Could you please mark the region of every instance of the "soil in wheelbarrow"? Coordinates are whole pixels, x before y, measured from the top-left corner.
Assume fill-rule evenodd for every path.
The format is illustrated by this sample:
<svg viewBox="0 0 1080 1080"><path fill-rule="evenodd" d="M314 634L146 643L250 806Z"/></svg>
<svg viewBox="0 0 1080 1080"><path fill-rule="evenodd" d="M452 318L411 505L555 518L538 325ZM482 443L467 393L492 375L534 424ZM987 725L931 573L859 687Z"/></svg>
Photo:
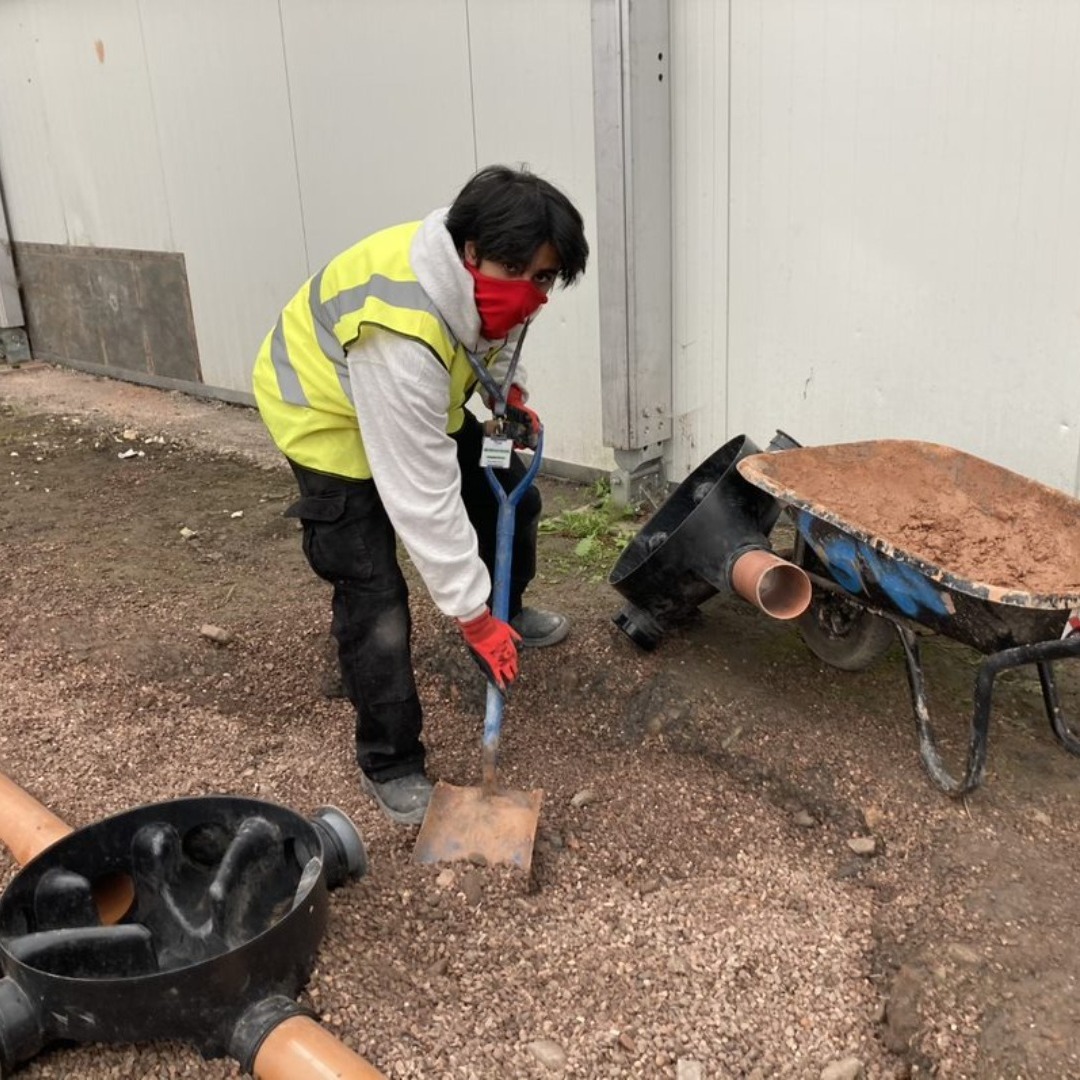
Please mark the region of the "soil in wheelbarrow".
<svg viewBox="0 0 1080 1080"><path fill-rule="evenodd" d="M361 828L371 853L370 875L331 894L330 925L305 997L332 1031L394 1078L818 1077L832 1064L855 1057L870 1077L1080 1077L1080 950L1070 901L1080 890L1076 858L1080 763L1059 748L1041 716L1038 683L1022 672L1004 679L995 703L987 782L965 802L950 802L921 773L900 655L859 674L823 668L790 628L729 597L717 597L651 654L642 654L611 625L620 603L592 558L603 538L586 543L572 525L596 508L592 489L543 479L546 518L534 602L568 611L574 630L565 646L529 653L507 709L502 775L509 785L546 791L532 879L496 867L413 865L413 831L393 828L361 793L352 756L352 713L344 700L326 697L328 590L305 566L294 521L281 517L293 485L251 412L37 366L0 369L0 547L0 767L74 826L147 802L213 791L267 798L307 814L326 802L340 806ZM464 785L477 782L484 690L458 636L412 575L416 660L433 775ZM52 1046L19 1074L39 1078L239 1077L231 1059L207 1062L179 1043L130 1047ZM962 758L976 656L952 642L925 644L931 704L946 750ZM1062 676L1066 707L1079 701L1075 679ZM0 885L17 869L0 851Z"/></svg>
<svg viewBox="0 0 1080 1080"><path fill-rule="evenodd" d="M869 535L966 581L1039 595L1080 595L1080 502L987 461L950 448L923 443L886 440L806 448L761 459L761 470L787 490Z"/></svg>

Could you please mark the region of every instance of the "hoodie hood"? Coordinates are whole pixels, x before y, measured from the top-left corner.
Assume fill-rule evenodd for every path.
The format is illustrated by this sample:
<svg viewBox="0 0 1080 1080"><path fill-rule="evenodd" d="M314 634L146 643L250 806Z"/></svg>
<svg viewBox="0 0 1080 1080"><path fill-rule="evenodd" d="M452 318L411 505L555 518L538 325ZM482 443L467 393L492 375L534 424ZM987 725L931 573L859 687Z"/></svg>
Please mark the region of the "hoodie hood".
<svg viewBox="0 0 1080 1080"><path fill-rule="evenodd" d="M410 262L420 284L432 301L456 338L470 352L482 351L492 345L481 336L480 319L475 303L473 279L466 269L445 224L448 208L441 208L430 213L422 221L413 239L410 252Z"/></svg>

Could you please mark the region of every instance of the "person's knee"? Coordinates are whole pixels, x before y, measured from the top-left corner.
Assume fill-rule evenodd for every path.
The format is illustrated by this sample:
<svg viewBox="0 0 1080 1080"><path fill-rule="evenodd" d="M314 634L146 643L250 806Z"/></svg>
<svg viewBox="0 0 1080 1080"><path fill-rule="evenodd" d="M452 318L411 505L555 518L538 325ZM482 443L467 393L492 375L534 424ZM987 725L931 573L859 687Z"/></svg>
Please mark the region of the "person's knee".
<svg viewBox="0 0 1080 1080"><path fill-rule="evenodd" d="M407 659L410 651L411 625L407 586L402 582L390 582L384 589L373 590L355 582L338 580L334 590L332 631L341 649L348 651L359 649L375 664L393 666L403 657Z"/></svg>
<svg viewBox="0 0 1080 1080"><path fill-rule="evenodd" d="M385 655L409 648L410 628L407 604L400 602L380 612L373 621L371 632L371 646L376 653Z"/></svg>

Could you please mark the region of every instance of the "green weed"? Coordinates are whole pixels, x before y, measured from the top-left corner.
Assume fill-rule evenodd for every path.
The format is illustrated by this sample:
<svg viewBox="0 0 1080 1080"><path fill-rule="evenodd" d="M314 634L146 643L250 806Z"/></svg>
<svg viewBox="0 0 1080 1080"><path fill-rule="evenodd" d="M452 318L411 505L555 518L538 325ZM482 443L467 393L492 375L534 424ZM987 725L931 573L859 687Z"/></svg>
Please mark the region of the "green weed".
<svg viewBox="0 0 1080 1080"><path fill-rule="evenodd" d="M616 505L610 496L610 488L606 480L597 481L594 491L594 499L584 506L565 510L541 521L539 527L541 533L576 541L573 551L577 571L583 572L592 580L602 579L637 532L637 508Z"/></svg>

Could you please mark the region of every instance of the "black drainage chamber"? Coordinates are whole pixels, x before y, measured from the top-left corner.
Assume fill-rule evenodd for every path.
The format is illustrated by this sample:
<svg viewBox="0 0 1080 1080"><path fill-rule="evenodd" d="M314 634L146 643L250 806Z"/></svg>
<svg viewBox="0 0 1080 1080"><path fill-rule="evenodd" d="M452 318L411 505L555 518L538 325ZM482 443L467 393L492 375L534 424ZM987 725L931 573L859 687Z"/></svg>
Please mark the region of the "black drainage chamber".
<svg viewBox="0 0 1080 1080"><path fill-rule="evenodd" d="M730 569L737 557L752 548L769 549L768 536L782 509L776 499L743 478L734 465L743 458L761 452L746 435L739 435L720 447L682 481L621 554L607 580L628 601L612 620L638 646L652 651L666 632L689 618L700 604L719 592L730 590ZM767 451L795 448L800 444L779 429Z"/></svg>
<svg viewBox="0 0 1080 1080"><path fill-rule="evenodd" d="M208 796L145 805L68 834L25 865L0 898L0 1074L3 1078L51 1042L139 1042L162 1039L192 1042L206 1058L231 1054L248 1068L260 1041L278 1022L306 1011L293 1000L309 978L327 919L328 890L367 872L364 842L348 818L333 806L320 809L310 820L276 804L238 797ZM113 925L103 925L95 897L103 885L120 881L134 894L130 909Z"/></svg>

